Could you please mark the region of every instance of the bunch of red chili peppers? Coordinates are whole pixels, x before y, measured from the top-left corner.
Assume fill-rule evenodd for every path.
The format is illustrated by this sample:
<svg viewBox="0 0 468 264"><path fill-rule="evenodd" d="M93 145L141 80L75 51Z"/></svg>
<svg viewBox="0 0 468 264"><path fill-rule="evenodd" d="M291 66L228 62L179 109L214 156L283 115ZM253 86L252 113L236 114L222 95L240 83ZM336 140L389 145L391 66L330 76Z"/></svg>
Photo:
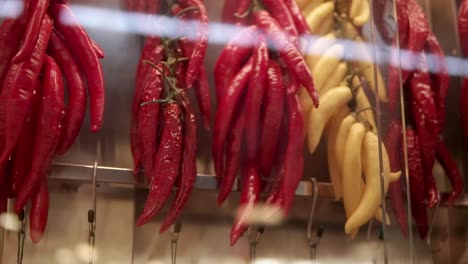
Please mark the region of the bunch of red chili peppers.
<svg viewBox="0 0 468 264"><path fill-rule="evenodd" d="M148 222L161 210L168 199L174 186L177 186L177 192L169 213L159 231L164 232L176 221L187 201L194 185L197 171L196 166L196 120L187 95L189 88L193 88L198 99L205 125L209 128L210 118L210 93L204 61L207 44L207 13L203 2L199 0L178 0L170 6L158 5L158 9L165 10L180 18L181 26L186 28L186 32L180 38L170 39L151 36L147 38L145 43L136 74L136 84L132 112L131 144L136 173L143 169L147 180L150 184L150 191L142 214L138 220L136 225L142 225ZM197 36L194 40L188 38L188 31L197 31ZM185 23L189 19L194 19L198 21L196 29L189 27L195 23Z"/></svg>
<svg viewBox="0 0 468 264"><path fill-rule="evenodd" d="M86 86L90 97L91 131L95 132L99 130L102 124L104 105L104 82L99 58L104 56L102 49L92 41L74 16L70 8L61 1L31 0L24 2L24 10L18 18L6 18L0 26L0 150L0 208L2 212L6 210L7 198L16 198L14 211L18 213L22 211L28 201L32 200L30 214L31 240L36 243L41 239L46 227L48 208L47 173L56 154L64 154L74 142L82 125L86 110L87 98ZM65 86L69 103L65 105ZM67 84L62 82L62 72Z"/></svg>
<svg viewBox="0 0 468 264"><path fill-rule="evenodd" d="M442 134L445 122L445 102L447 95L450 81L444 54L435 36L430 30L422 8L415 0L397 0L397 11L400 48L412 53L408 56L402 56L400 60L409 62L408 68L402 70L401 76L405 101L406 117L408 122L406 130L412 215L422 240L427 236L428 224L427 207L431 208L437 205L441 200L446 201L450 207L462 192L463 188L462 178L451 155L442 139ZM396 143L402 140L401 125L395 120L390 127L387 137L387 145L390 155L392 170L400 170L400 163L401 145ZM408 231L408 225L405 214L401 181L390 184L392 206L402 231L406 235ZM389 71L389 104L392 113L396 118L396 103L400 93L398 67L392 64ZM441 164L452 185L452 192L444 194L440 197L432 171L436 159Z"/></svg>
<svg viewBox="0 0 468 264"><path fill-rule="evenodd" d="M239 171L241 175L241 195L240 208L230 235L231 244L235 244L247 228L246 219L260 198L261 189L266 189L269 193L266 203L282 209L285 215L290 210L298 184L303 176L303 161L304 123L302 110L297 95L299 85L304 85L317 108L319 103L311 75L298 48L298 36L310 32L308 27L294 0L280 0L246 1L226 0L223 15L224 21L240 23L246 26L236 37L229 42L222 52L215 66L215 77L218 105L214 127L213 152L216 175L220 178L221 186L218 198L218 205L222 204L229 194ZM261 176L269 183L262 187ZM248 25L251 20L253 24Z"/></svg>

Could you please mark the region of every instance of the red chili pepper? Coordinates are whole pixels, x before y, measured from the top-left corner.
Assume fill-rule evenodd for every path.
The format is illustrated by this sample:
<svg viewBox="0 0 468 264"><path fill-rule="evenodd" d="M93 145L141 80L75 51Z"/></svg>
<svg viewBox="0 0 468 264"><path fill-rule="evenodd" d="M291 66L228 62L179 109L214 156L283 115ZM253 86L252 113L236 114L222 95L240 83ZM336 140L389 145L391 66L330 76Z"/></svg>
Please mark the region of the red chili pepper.
<svg viewBox="0 0 468 264"><path fill-rule="evenodd" d="M149 195L142 214L137 222L137 226L142 226L151 220L151 218L161 210L170 193L176 179L179 174L179 170L181 158L182 138L182 133L180 115L180 107L175 103L170 103L164 106L164 125L160 143L155 160L155 165L154 169L155 175L152 180Z"/></svg>
<svg viewBox="0 0 468 264"><path fill-rule="evenodd" d="M226 167L223 172L221 185L219 190L217 202L218 206L221 206L227 198L233 188L234 183L236 179L240 164L242 141L244 137L244 131L245 125L246 115L244 114L245 108L239 107L234 121L231 129L229 130L226 141Z"/></svg>
<svg viewBox="0 0 468 264"><path fill-rule="evenodd" d="M8 73L6 78L0 100L0 108L6 108L0 110L0 113L5 113L5 131L6 143L0 158L0 163L6 161L13 151L23 128L31 101L32 93L36 84L42 65L52 28L52 20L46 15L42 23L38 40L35 47L31 58L18 64L13 64Z"/></svg>
<svg viewBox="0 0 468 264"><path fill-rule="evenodd" d="M0 46L2 49L0 52L0 92L2 91L2 87L9 68L10 68L10 62L13 57L16 53L22 37L24 29L24 22L20 19L15 20L7 18L1 23L0 28Z"/></svg>
<svg viewBox="0 0 468 264"><path fill-rule="evenodd" d="M38 81L38 83L33 93L32 102L29 111L25 126L21 133L18 144L12 156L10 173L11 181L9 193L9 197L14 198L17 194L23 184L24 179L28 174L33 158L33 151L38 120L38 115L42 98L42 88Z"/></svg>
<svg viewBox="0 0 468 264"><path fill-rule="evenodd" d="M64 113L64 89L62 81L62 75L59 67L51 57L46 56L44 61L43 97L38 119L39 121L37 129L33 153L34 158L32 162L31 167L23 185L18 194L15 204L15 213L22 210L35 191L37 191L42 181L46 175L52 163L58 143L62 127L62 121Z"/></svg>
<svg viewBox="0 0 468 264"><path fill-rule="evenodd" d="M433 57L428 61L428 65L434 65L437 71L437 74L431 74L431 77L434 84L432 87L434 94L434 99L436 104L438 120L438 134L442 134L442 131L445 126L446 102L447 97L450 84L450 77L448 73L448 67L446 62L444 53L435 35L431 32L427 37L426 48L431 54Z"/></svg>
<svg viewBox="0 0 468 264"><path fill-rule="evenodd" d="M288 113L288 139L287 146L284 158L284 176L281 181L282 207L285 215L287 215L291 208L295 195L296 190L303 176L303 162L304 164L303 150L305 134L303 113L301 107L297 94L293 91L297 89L293 83L288 85L287 105Z"/></svg>
<svg viewBox="0 0 468 264"><path fill-rule="evenodd" d="M235 12L238 10L239 6L239 1L237 0L225 0L224 3L222 13L222 22L229 23L233 23L237 22L238 18L235 16Z"/></svg>
<svg viewBox="0 0 468 264"><path fill-rule="evenodd" d="M409 174L410 184L411 206L411 212L413 217L421 239L425 239L427 235L428 229L428 219L426 207L424 200L425 196L424 185L425 187L421 158L420 143L417 135L415 131L411 128L407 128L406 131L407 148L408 154Z"/></svg>
<svg viewBox="0 0 468 264"><path fill-rule="evenodd" d="M396 121L392 121L389 128L385 142L386 149L389 157L391 170L393 172L402 171L401 160L401 154L402 132L402 127L400 123ZM405 238L408 237L408 221L405 206L404 195L401 180L398 180L389 184L389 193L390 195L392 208L400 229Z"/></svg>
<svg viewBox="0 0 468 264"><path fill-rule="evenodd" d="M148 4L147 10L149 14L155 14L159 13L160 7L160 0L149 0L147 6Z"/></svg>
<svg viewBox="0 0 468 264"><path fill-rule="evenodd" d="M22 41L22 45L12 61L13 64L19 63L25 61L31 57L39 37L41 26L49 4L49 0L33 0L29 3L28 12L28 20L25 32Z"/></svg>
<svg viewBox="0 0 468 264"><path fill-rule="evenodd" d="M7 211L8 199L8 191L10 176L9 178L9 173L8 162L4 162L6 163L0 164L0 214L5 212Z"/></svg>
<svg viewBox="0 0 468 264"><path fill-rule="evenodd" d="M291 13L283 0L263 0L262 2L271 15L278 23L281 28L289 34L289 38L295 43L298 35L298 31L295 24Z"/></svg>
<svg viewBox="0 0 468 264"><path fill-rule="evenodd" d="M411 104L410 106L412 117L414 121L418 138L425 143L420 146L423 170L426 186L425 185L426 199L429 207L433 207L438 203L439 197L435 180L432 174L432 170L435 160L435 155L436 149L439 143L437 117L436 108L433 96L429 74L424 71L419 72L414 72L410 80L411 88L410 100Z"/></svg>
<svg viewBox="0 0 468 264"><path fill-rule="evenodd" d="M245 128L246 138L247 159L249 163L258 163L259 160L260 126L261 108L267 79L268 63L268 48L265 40L262 36L258 41L258 47L255 49L253 57L253 65L252 74L249 83L248 90L246 96L246 101L245 105L246 109L246 124Z"/></svg>
<svg viewBox="0 0 468 264"><path fill-rule="evenodd" d="M437 149L437 159L439 163L440 163L449 179L452 186L452 192L443 195L443 200L447 202L449 207L452 207L454 203L459 197L463 192L463 178L458 169L456 164L447 147L444 142L440 142Z"/></svg>
<svg viewBox="0 0 468 264"><path fill-rule="evenodd" d="M64 120L64 130L57 151L58 154L64 154L72 145L75 141L80 131L85 116L86 110L87 98L84 81L79 68L73 56L61 38L56 32L52 32L49 43L48 51L62 70L67 84L68 94L68 108Z"/></svg>
<svg viewBox="0 0 468 264"><path fill-rule="evenodd" d="M250 26L238 32L240 33L232 39L224 48L217 60L214 71L214 75L216 88L217 99L218 103L222 97L224 92L227 88L236 74L240 69L247 58L252 52L254 42L251 40L257 39L258 29L256 26Z"/></svg>
<svg viewBox="0 0 468 264"><path fill-rule="evenodd" d="M239 72L233 80L222 97L217 109L213 132L213 156L216 175L220 178L223 174L223 164L224 162L223 151L225 140L233 118L234 111L244 92L252 74L253 64L252 58Z"/></svg>
<svg viewBox="0 0 468 264"><path fill-rule="evenodd" d="M97 58L101 58L101 59L105 57L105 54L102 48L101 46L100 48L100 45L90 38L89 39L90 41L93 49L96 54L99 57Z"/></svg>
<svg viewBox="0 0 468 264"><path fill-rule="evenodd" d="M244 233L248 227L245 222L251 213L253 209L258 201L260 194L260 179L259 170L256 164L251 164L246 167L244 172L242 174L241 185L242 191L241 189L240 206L236 218L235 222L231 230L230 235L231 246L235 245L238 240Z"/></svg>
<svg viewBox="0 0 468 264"><path fill-rule="evenodd" d="M202 66L200 70L200 76L198 81L194 88L197 100L199 105L202 118L205 129L210 130L211 118L211 108L210 89L209 85L208 78L205 67Z"/></svg>
<svg viewBox="0 0 468 264"><path fill-rule="evenodd" d="M287 7L295 24L297 30L299 34L303 35L304 34L310 34L310 29L300 9L295 0L283 0L283 1Z"/></svg>
<svg viewBox="0 0 468 264"><path fill-rule="evenodd" d="M153 68L149 71L145 81L143 84L141 96L139 101L140 103L138 114L138 133L140 146L140 150L142 157L142 164L144 169L144 173L149 182L151 183L153 179L151 178L155 175L154 171L154 159L157 149L157 140L156 136L158 128L158 124L160 104L154 101L161 99L163 87L162 82L162 75L158 70ZM159 70L163 70L158 64Z"/></svg>
<svg viewBox="0 0 468 264"><path fill-rule="evenodd" d="M184 146L181 170L181 186L177 194L176 198L171 207L168 215L161 226L160 231L162 233L168 229L176 220L180 215L193 189L197 175L196 160L197 137L196 124L196 119L185 95L184 96L184 121L185 119L184 128Z"/></svg>
<svg viewBox="0 0 468 264"><path fill-rule="evenodd" d="M195 29L197 33L196 42L195 46L188 65L186 76L186 83L187 87L192 87L193 83L199 74L200 68L203 67L207 46L208 40L208 17L206 9L202 1L200 0L179 0L179 2L185 7L195 6L198 10L197 18L199 21L198 26L199 27Z"/></svg>
<svg viewBox="0 0 468 264"><path fill-rule="evenodd" d="M159 38L155 37L148 37L145 42L142 54L140 58L139 63L137 68L136 79L135 91L133 99L132 107L131 130L131 147L132 155L134 163L134 173L136 174L140 169L141 163L141 159L140 146L138 132L138 112L140 108L140 101L141 95L143 88L143 83L151 68L152 67L145 62L147 60L154 63L158 63L162 60L164 56L163 47Z"/></svg>
<svg viewBox="0 0 468 264"><path fill-rule="evenodd" d="M91 132L97 132L101 128L103 119L105 98L104 87L104 82L102 70L102 66L94 50L87 34L68 6L61 4L55 4L50 6L49 10L54 20L54 25L58 32L62 34L67 45L70 50L75 56L86 79L90 101L90 108Z"/></svg>
<svg viewBox="0 0 468 264"><path fill-rule="evenodd" d="M264 177L269 177L271 170L278 147L284 110L285 91L283 81L281 70L278 64L274 60L269 60L267 75L268 75L268 83L263 109L263 122L262 127L260 155L261 161L261 171Z"/></svg>
<svg viewBox="0 0 468 264"><path fill-rule="evenodd" d="M37 193L32 196L31 203L31 207L29 215L30 223L30 235L32 242L36 244L40 242L45 232L48 217L49 201L48 185L46 177L44 178Z"/></svg>
<svg viewBox="0 0 468 264"><path fill-rule="evenodd" d="M281 29L277 22L265 11L256 11L255 14L257 25L266 32L268 40L272 42L275 48L286 63L293 76L305 87L311 97L315 107L319 107L319 101L318 94L314 86L313 80L309 69L306 64L302 55L293 43L290 42L286 34Z"/></svg>
<svg viewBox="0 0 468 264"><path fill-rule="evenodd" d="M467 55L468 57L468 2L467 0L463 0L461 3L459 10L458 17L458 26L460 41L460 47L462 52L462 56L466 57Z"/></svg>

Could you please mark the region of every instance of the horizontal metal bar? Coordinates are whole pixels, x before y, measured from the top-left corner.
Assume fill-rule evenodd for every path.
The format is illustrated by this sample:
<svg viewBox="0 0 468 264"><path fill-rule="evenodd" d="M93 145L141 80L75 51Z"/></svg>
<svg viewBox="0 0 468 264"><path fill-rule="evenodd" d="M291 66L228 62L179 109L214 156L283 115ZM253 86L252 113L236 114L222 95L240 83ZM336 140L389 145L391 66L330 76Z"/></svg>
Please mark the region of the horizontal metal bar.
<svg viewBox="0 0 468 264"><path fill-rule="evenodd" d="M63 163L54 163L49 175L49 179L58 180L92 183L92 173L94 169L94 165L87 165ZM117 184L138 186L145 187L144 183L140 182L133 176L133 169L125 168L97 166L96 182L100 183ZM217 190L217 181L215 175L198 174L195 185L195 189L204 189ZM296 191L296 196L311 196L313 193L312 183L309 181L301 181ZM333 198L333 191L330 183L318 183L319 198ZM234 184L234 191L238 191L238 184Z"/></svg>

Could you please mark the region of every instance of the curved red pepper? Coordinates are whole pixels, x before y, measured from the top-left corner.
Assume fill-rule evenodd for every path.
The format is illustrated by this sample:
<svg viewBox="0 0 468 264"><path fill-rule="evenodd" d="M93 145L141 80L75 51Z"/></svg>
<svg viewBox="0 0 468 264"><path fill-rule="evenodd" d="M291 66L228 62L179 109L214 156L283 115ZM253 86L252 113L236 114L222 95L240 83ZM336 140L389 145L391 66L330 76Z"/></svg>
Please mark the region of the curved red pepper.
<svg viewBox="0 0 468 264"><path fill-rule="evenodd" d="M35 138L38 121L38 115L42 99L42 88L38 81L35 91L33 93L32 101L27 120L24 128L21 133L18 144L12 156L10 172L11 181L9 193L9 197L14 198L17 194L23 184L24 180L28 173L33 159L33 150L35 142Z"/></svg>
<svg viewBox="0 0 468 264"><path fill-rule="evenodd" d="M215 65L214 74L217 98L218 103L219 103L225 91L234 77L240 69L247 58L252 53L253 45L252 40L257 38L258 27L254 26L249 26L241 31L231 40L228 43L224 48L217 60Z"/></svg>
<svg viewBox="0 0 468 264"><path fill-rule="evenodd" d="M155 160L154 172L155 174L151 183L150 190L142 215L139 218L137 222L137 226L143 225L150 221L152 217L158 213L162 208L165 202L168 198L178 175L179 175L179 170L181 158L182 138L182 132L180 116L180 107L175 103L170 103L164 106L164 125L160 143Z"/></svg>
<svg viewBox="0 0 468 264"><path fill-rule="evenodd" d="M224 3L222 11L222 20L220 21L227 23L234 23L238 20L237 19L235 15L236 12L239 7L239 1L237 0L225 0Z"/></svg>
<svg viewBox="0 0 468 264"><path fill-rule="evenodd" d="M30 223L30 235L32 242L36 244L40 242L44 235L47 223L48 215L49 204L49 200L48 185L46 177L42 182L38 191L35 195L32 196L31 203L31 207L29 215Z"/></svg>
<svg viewBox="0 0 468 264"><path fill-rule="evenodd" d="M295 45L289 41L288 37L281 29L277 22L265 11L255 11L255 17L257 25L267 33L267 39L273 43L274 47L278 52L287 65L292 74L306 89L311 97L315 107L319 107L319 101L318 94L314 86L313 80L309 69L306 64L302 55Z"/></svg>
<svg viewBox="0 0 468 264"><path fill-rule="evenodd" d="M245 103L246 111L246 122L245 126L246 140L247 162L252 163L258 163L259 161L260 125L261 109L267 79L268 63L268 51L267 44L264 38L262 36L258 41L258 47L255 49L253 57L253 65L252 74L250 79Z"/></svg>
<svg viewBox="0 0 468 264"><path fill-rule="evenodd" d="M269 177L271 170L278 147L284 110L285 92L281 70L278 64L274 60L269 60L267 75L268 75L268 83L263 109L263 120L261 136L260 160L261 167L261 171L264 177Z"/></svg>
<svg viewBox="0 0 468 264"><path fill-rule="evenodd" d="M168 215L161 226L160 231L162 233L168 229L176 220L180 215L193 189L197 175L196 158L196 154L197 144L196 140L197 136L196 125L196 120L191 108L185 95L184 96L184 121L185 119L184 128L184 148L182 156L181 177L181 186L177 193L177 195L169 211Z"/></svg>
<svg viewBox="0 0 468 264"><path fill-rule="evenodd" d="M205 129L210 130L211 118L211 106L210 89L209 85L208 78L205 67L200 67L200 74L199 79L196 83L194 88L196 97L199 105L202 118Z"/></svg>
<svg viewBox="0 0 468 264"><path fill-rule="evenodd" d="M260 194L260 178L258 166L255 164L251 164L246 167L244 172L242 173L241 186L242 190L240 200L240 206L238 210L235 222L231 230L230 234L230 238L231 246L235 245L238 240L244 233L248 227L245 222L251 213L254 207L258 201Z"/></svg>
<svg viewBox="0 0 468 264"><path fill-rule="evenodd" d="M420 142L416 133L412 128L406 128L406 134L408 157L410 186L411 204L411 212L413 217L421 239L425 239L427 235L428 229L428 217L425 202L424 203L425 195L424 186L425 186L421 159Z"/></svg>
<svg viewBox="0 0 468 264"><path fill-rule="evenodd" d="M295 93L288 92L287 98L288 120L288 140L286 150L284 157L284 176L281 181L281 187L282 201L281 205L285 216L289 213L294 199L296 190L303 176L304 164L303 149L305 136L304 121L303 113L301 107L297 94ZM287 90L290 91L295 91L296 89L293 84L289 84Z"/></svg>
<svg viewBox="0 0 468 264"><path fill-rule="evenodd" d="M202 1L198 0L178 0L184 7L190 7L192 6L198 9L197 19L199 20L199 26L196 30L197 34L196 41L187 69L186 76L186 83L187 87L191 87L196 79L199 75L200 68L203 67L204 60L205 58L208 40L208 17L206 9Z"/></svg>
<svg viewBox="0 0 468 264"><path fill-rule="evenodd" d="M271 15L276 20L283 30L289 34L289 38L293 40L292 42L295 42L297 40L298 32L291 13L283 0L263 0L262 2Z"/></svg>
<svg viewBox="0 0 468 264"><path fill-rule="evenodd" d="M64 154L72 145L76 139L80 131L86 112L87 96L85 88L85 84L78 66L73 56L61 38L57 33L53 32L52 33L49 43L48 51L62 70L67 84L68 96L68 108L64 120L64 130L57 151L58 154Z"/></svg>
<svg viewBox="0 0 468 264"><path fill-rule="evenodd" d="M157 150L156 133L157 135L158 126L160 103L150 102L161 99L163 89L162 82L162 75L158 70L153 68L149 71L145 81L143 84L141 96L139 101L140 103L138 114L138 133L140 146L140 150L142 157L142 164L144 169L144 173L149 182L152 182L154 174L154 159ZM159 69L163 68L158 65ZM147 103L148 104L140 105L143 103Z"/></svg>
<svg viewBox="0 0 468 264"><path fill-rule="evenodd" d="M160 62L164 58L163 47L161 44L160 39L156 37L148 37L145 42L144 48L137 67L135 90L133 100L132 107L131 130L131 150L134 163L134 173L136 174L140 169L141 163L141 159L140 146L138 132L138 112L140 108L140 101L141 95L143 88L143 83L151 68L151 66L144 62L147 60L156 63Z"/></svg>
<svg viewBox="0 0 468 264"><path fill-rule="evenodd" d="M298 33L301 35L308 34L310 33L310 29L306 21L304 16L297 3L295 0L282 0L287 7L290 13L293 20Z"/></svg>
<svg viewBox="0 0 468 264"><path fill-rule="evenodd" d="M6 108L0 110L0 112L5 114L5 131L6 143L0 158L0 162L5 162L9 157L13 151L23 128L31 101L32 93L37 82L44 58L47 45L52 29L52 20L46 15L41 26L39 37L31 57L27 60L18 64L13 64L8 73L5 81L2 93L0 97L0 108Z"/></svg>
<svg viewBox="0 0 468 264"><path fill-rule="evenodd" d="M400 123L395 121L392 121L389 128L385 142L386 149L389 157L391 170L393 172L402 171L401 162L401 157L402 131L402 127ZM389 193L390 195L392 208L400 229L405 238L408 237L408 221L405 207L404 196L401 180L398 180L389 184Z"/></svg>
<svg viewBox="0 0 468 264"><path fill-rule="evenodd" d="M467 0L463 0L461 3L459 10L458 17L458 26L460 41L460 47L462 52L462 56L467 57L468 55L468 2Z"/></svg>
<svg viewBox="0 0 468 264"><path fill-rule="evenodd" d="M22 41L22 45L12 61L13 64L19 63L27 60L31 57L37 42L39 38L42 22L46 13L47 9L49 5L49 0L31 0L28 7L28 20L25 32Z"/></svg>
<svg viewBox="0 0 468 264"><path fill-rule="evenodd" d="M37 129L33 153L34 158L32 162L31 167L23 185L18 194L15 204L15 212L21 211L32 196L38 189L42 181L46 175L52 163L58 143L61 131L63 115L64 115L64 89L62 81L62 77L60 69L51 57L46 56L44 61L43 97L38 119L39 121Z"/></svg>
<svg viewBox="0 0 468 264"><path fill-rule="evenodd" d="M411 90L410 99L411 103L410 107L418 138L425 143L420 145L421 156L425 183L426 200L429 207L433 207L439 202L439 197L435 180L432 174L432 170L435 160L435 155L436 149L439 143L437 118L436 108L433 96L429 74L426 72L415 72L410 80Z"/></svg>
<svg viewBox="0 0 468 264"><path fill-rule="evenodd" d="M224 164L223 150L226 137L231 124L236 106L245 90L252 73L251 72L253 68L253 60L251 59L239 72L233 80L222 97L217 109L213 132L213 156L216 175L220 178L223 174L223 162Z"/></svg>
<svg viewBox="0 0 468 264"><path fill-rule="evenodd" d="M9 68L11 60L16 53L22 37L24 29L24 24L23 19L19 19L15 20L7 18L1 23L0 28L0 46L2 49L0 52L0 93L2 90L3 84Z"/></svg>
<svg viewBox="0 0 468 264"><path fill-rule="evenodd" d="M91 132L97 132L101 128L103 120L105 98L104 87L104 82L102 70L102 66L95 52L87 34L68 6L61 4L54 4L49 7L50 13L54 20L54 26L63 37L69 49L75 56L86 79L90 101L90 112Z"/></svg>
<svg viewBox="0 0 468 264"><path fill-rule="evenodd" d="M454 203L459 197L463 192L463 178L458 169L456 164L451 155L450 152L444 142L440 142L437 149L437 159L443 168L449 179L452 186L452 192L443 195L443 200L447 201L449 207L452 207Z"/></svg>
<svg viewBox="0 0 468 264"><path fill-rule="evenodd" d="M227 198L233 188L234 183L236 179L239 169L240 164L242 141L244 137L244 132L246 116L243 108L239 108L237 112L235 120L233 122L232 128L229 130L226 141L226 148L225 152L226 158L226 167L223 171L222 179L217 201L218 206L221 206Z"/></svg>

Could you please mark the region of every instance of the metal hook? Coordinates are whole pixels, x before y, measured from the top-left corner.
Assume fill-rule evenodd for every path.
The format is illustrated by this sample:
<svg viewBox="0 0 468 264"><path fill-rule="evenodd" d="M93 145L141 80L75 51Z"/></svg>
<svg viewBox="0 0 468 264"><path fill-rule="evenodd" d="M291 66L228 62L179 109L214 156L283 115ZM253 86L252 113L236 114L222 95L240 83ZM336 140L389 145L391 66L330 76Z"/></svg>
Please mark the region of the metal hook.
<svg viewBox="0 0 468 264"><path fill-rule="evenodd" d="M318 246L322 237L324 232L324 228L320 225L317 230L315 239L313 239L312 234L313 221L315 213L316 206L318 195L318 186L317 182L315 178L311 178L311 180L313 191L313 196L312 203L307 229L307 240L310 247L311 252L310 252L312 261L313 260L315 260L316 254L316 249Z"/></svg>
<svg viewBox="0 0 468 264"><path fill-rule="evenodd" d="M249 227L247 232L247 236L249 245L249 263L254 263L256 256L256 248L260 239L264 232L264 227L258 227L255 235L252 234L252 228L254 227Z"/></svg>
<svg viewBox="0 0 468 264"><path fill-rule="evenodd" d="M176 222L172 225L171 230L171 232L173 236L171 240L171 264L176 264L177 248L178 240L181 229L182 224L181 224L180 220L176 220Z"/></svg>
<svg viewBox="0 0 468 264"><path fill-rule="evenodd" d="M96 231L96 186L97 171L98 163L99 162L95 161L93 169L92 180L92 209L88 210L88 216L89 234L88 238L89 254L89 264L92 264L94 260L94 255Z"/></svg>
<svg viewBox="0 0 468 264"><path fill-rule="evenodd" d="M441 251L445 244L448 238L448 234L446 229L445 228L440 238L440 243L436 246L435 247L432 243L432 239L431 239L434 227L436 216L440 206L440 198L439 201L436 205L432 213L431 220L427 237L426 242L429 247L430 247L432 254L435 254Z"/></svg>
<svg viewBox="0 0 468 264"><path fill-rule="evenodd" d="M25 211L23 208L20 213L18 215L18 219L21 223L21 228L19 232L18 233L17 256L17 264L21 264L23 259L24 246L25 234L25 228L26 222Z"/></svg>

